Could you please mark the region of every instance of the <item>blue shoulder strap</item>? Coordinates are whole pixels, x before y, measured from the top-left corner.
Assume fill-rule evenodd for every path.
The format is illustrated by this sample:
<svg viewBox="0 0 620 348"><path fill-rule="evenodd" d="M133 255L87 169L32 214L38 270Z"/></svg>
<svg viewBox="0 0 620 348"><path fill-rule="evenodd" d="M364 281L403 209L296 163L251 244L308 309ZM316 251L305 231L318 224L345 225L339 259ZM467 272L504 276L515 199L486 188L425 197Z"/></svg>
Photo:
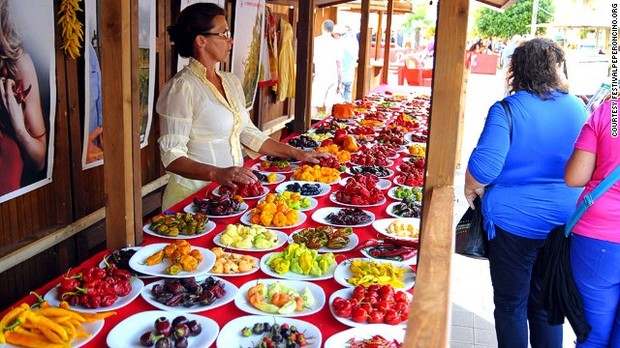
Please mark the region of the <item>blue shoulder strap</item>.
<svg viewBox="0 0 620 348"><path fill-rule="evenodd" d="M589 207L593 204L595 200L599 197L613 185L620 180L620 164L588 194L583 197L583 199L577 207L576 210L569 219L565 227L565 236L568 236L577 222Z"/></svg>

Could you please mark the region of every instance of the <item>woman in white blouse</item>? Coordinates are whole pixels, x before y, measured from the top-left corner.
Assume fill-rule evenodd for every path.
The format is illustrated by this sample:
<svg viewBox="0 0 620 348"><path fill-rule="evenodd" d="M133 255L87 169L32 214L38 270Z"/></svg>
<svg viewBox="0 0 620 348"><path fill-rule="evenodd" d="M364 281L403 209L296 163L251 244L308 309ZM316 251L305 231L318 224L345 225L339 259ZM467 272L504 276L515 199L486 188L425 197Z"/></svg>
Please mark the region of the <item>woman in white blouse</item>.
<svg viewBox="0 0 620 348"><path fill-rule="evenodd" d="M245 107L245 97L239 80L234 74L216 70L217 63L223 62L229 57L233 42L223 8L211 3L199 3L186 7L180 14L176 23L167 29L179 55L190 58L188 65L174 76L164 87L155 106L161 121L161 136L158 140L163 164L171 176L163 197L162 209L164 210L213 181L223 185L249 184L257 180L249 167L243 167L242 147L252 154L262 154L286 157L318 164L318 158L330 155L310 151L304 151L273 140L263 133L253 124Z"/></svg>

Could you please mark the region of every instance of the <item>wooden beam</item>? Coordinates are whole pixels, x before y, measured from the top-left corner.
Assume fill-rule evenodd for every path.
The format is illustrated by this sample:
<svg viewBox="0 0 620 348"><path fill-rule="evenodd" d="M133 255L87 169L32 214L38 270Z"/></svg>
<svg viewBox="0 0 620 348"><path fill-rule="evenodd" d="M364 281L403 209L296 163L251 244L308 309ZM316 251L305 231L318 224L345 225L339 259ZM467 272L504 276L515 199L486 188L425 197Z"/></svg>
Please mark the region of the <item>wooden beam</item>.
<svg viewBox="0 0 620 348"><path fill-rule="evenodd" d="M362 7L360 26L360 38L359 42L360 44L356 84L355 99L361 99L365 94L365 88L367 76L367 67L369 66L370 46L370 41L371 35L369 27L369 6L370 0L362 0L361 9Z"/></svg>
<svg viewBox="0 0 620 348"><path fill-rule="evenodd" d="M262 126L261 131L268 135L270 135L286 127L286 124L294 120L296 116L292 116L284 115L277 118L264 123Z"/></svg>
<svg viewBox="0 0 620 348"><path fill-rule="evenodd" d="M141 236L141 224L140 173L139 124L137 71L138 53L138 0L101 2L101 51L102 85L106 86L102 92L104 122L106 129L104 160L105 205L107 214L106 227L107 247L113 249L136 245L136 235Z"/></svg>
<svg viewBox="0 0 620 348"><path fill-rule="evenodd" d="M312 69L314 21L314 16L315 0L299 1L299 11L296 36L297 38L297 52L296 50L297 74L295 91L295 114L294 131L298 133L303 133L310 128L311 120L310 110L311 102L312 78L313 74Z"/></svg>
<svg viewBox="0 0 620 348"><path fill-rule="evenodd" d="M453 246L453 225L454 187L437 187L424 195L424 201L428 203L428 219L421 233L415 289L415 295L410 308L410 313L403 347L445 348L449 346L450 312L451 307L450 298L451 262Z"/></svg>
<svg viewBox="0 0 620 348"><path fill-rule="evenodd" d="M0 258L0 273L5 271L56 245L69 238L99 221L105 218L105 208L100 208L94 212L70 224L58 229L51 233L28 244L23 247L12 252Z"/></svg>
<svg viewBox="0 0 620 348"><path fill-rule="evenodd" d="M384 12L382 11L378 11L378 21L375 36L375 48L374 57L375 61L379 60L381 41L382 41L383 25L383 18ZM371 37L371 42L372 40L372 35Z"/></svg>
<svg viewBox="0 0 620 348"><path fill-rule="evenodd" d="M51 248L63 241L105 219L106 215L106 208L100 208L94 212L85 216L70 224L57 229L44 237L37 240L0 258L0 273L5 271L41 252ZM166 174L147 184L141 188L141 198L145 197L155 191L166 185L169 179L169 174Z"/></svg>
<svg viewBox="0 0 620 348"><path fill-rule="evenodd" d="M394 4L394 0L388 0L387 14L386 33L385 44L384 48L383 61L383 65L380 82L383 84L388 84L388 73L390 61L389 56L390 58L391 35L392 19Z"/></svg>
<svg viewBox="0 0 620 348"><path fill-rule="evenodd" d="M466 71L464 67L464 57L468 19L469 5L470 0L441 0L438 4L438 18L436 34L434 73L429 124L429 140L427 148L427 176L425 180L425 196L433 187L448 186L454 185L454 174L457 161L456 154L458 146L457 142L459 129L459 121L464 112L464 76ZM425 199L423 211L429 210ZM422 220L423 224L429 221L425 215Z"/></svg>

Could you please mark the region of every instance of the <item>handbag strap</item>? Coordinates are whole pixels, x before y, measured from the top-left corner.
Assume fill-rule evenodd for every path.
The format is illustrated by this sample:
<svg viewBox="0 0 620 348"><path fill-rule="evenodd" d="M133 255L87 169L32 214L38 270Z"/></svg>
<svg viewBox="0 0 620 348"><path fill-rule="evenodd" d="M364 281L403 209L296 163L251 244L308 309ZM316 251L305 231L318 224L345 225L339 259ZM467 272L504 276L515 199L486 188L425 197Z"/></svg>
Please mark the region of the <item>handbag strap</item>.
<svg viewBox="0 0 620 348"><path fill-rule="evenodd" d="M568 237L568 236L577 222L586 211L594 202L598 198L613 185L620 180L620 164L615 169L594 188L589 194L585 195L582 201L580 202L575 211L569 219L565 227L565 236Z"/></svg>
<svg viewBox="0 0 620 348"><path fill-rule="evenodd" d="M513 122L511 113L510 108L508 102L504 99L503 98L500 102L504 110L508 120L509 128L509 134L510 142L512 139L512 128L513 128L512 124Z"/></svg>

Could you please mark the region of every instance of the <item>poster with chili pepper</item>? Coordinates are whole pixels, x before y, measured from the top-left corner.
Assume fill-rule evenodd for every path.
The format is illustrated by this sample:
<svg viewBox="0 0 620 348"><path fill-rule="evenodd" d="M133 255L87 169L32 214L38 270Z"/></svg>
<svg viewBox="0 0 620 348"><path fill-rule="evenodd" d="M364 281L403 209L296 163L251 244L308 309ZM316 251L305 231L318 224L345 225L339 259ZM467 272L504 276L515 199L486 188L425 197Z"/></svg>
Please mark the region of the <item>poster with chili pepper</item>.
<svg viewBox="0 0 620 348"><path fill-rule="evenodd" d="M0 22L2 26L0 50L0 95L6 96L0 99L0 167L3 171L0 183L0 203L24 194L49 183L52 179L55 107L56 103L54 16L53 2L42 2L35 0L12 1L0 0Z"/></svg>

